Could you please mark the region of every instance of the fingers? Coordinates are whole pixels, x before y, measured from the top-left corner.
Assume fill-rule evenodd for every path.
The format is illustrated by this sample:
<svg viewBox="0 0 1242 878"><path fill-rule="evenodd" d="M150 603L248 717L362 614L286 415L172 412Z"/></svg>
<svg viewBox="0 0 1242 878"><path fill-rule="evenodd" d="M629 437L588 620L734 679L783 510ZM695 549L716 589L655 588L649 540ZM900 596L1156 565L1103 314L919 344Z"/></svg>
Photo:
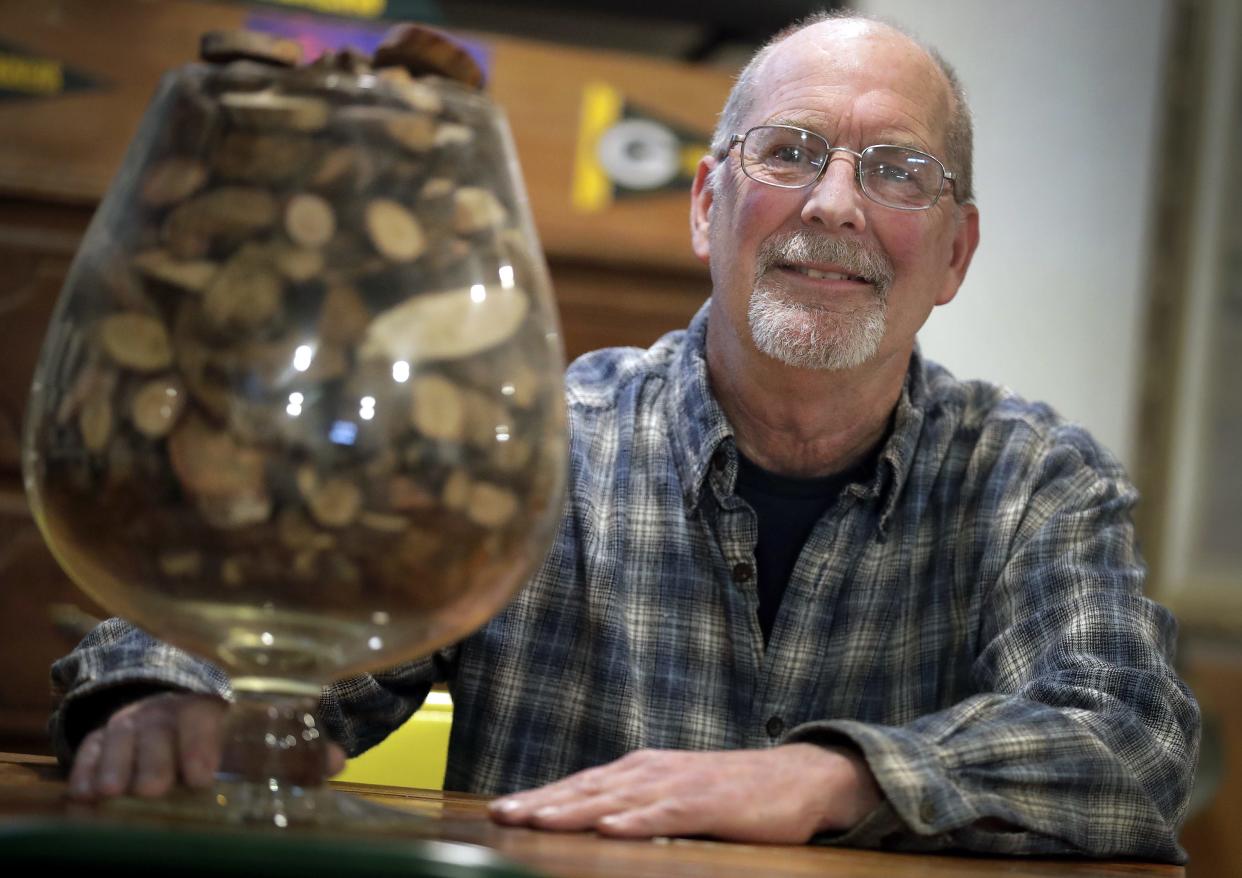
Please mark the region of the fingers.
<svg viewBox="0 0 1242 878"><path fill-rule="evenodd" d="M492 802L491 809L493 820L513 826L532 826L548 830L570 831L591 828L603 817L635 807L641 807L668 794L659 771L652 772L652 761L657 758L656 754L632 754L614 763L581 771L555 783Z"/></svg>
<svg viewBox="0 0 1242 878"><path fill-rule="evenodd" d="M81 802L131 794L152 798L166 794L181 777L191 787L204 787L212 782L220 757L224 702L213 697L178 694L162 694L137 701L114 714L104 726L85 737L76 754L69 778L69 796Z"/></svg>
<svg viewBox="0 0 1242 878"><path fill-rule="evenodd" d="M165 725L161 724L157 726L139 726L136 735L136 767L133 778L132 791L138 796L151 798L165 795L175 782L177 777L175 741Z"/></svg>
<svg viewBox="0 0 1242 878"><path fill-rule="evenodd" d="M655 836L713 835L718 832L711 819L710 811L696 807L686 798L679 797L675 799L663 798L638 807L602 816L593 827L602 834L618 838L649 838ZM734 840L748 840L741 837Z"/></svg>
<svg viewBox="0 0 1242 878"><path fill-rule="evenodd" d="M176 735L179 773L188 787L200 789L211 785L220 761L223 718L226 708L224 703L215 699L197 698L180 709L176 718Z"/></svg>
<svg viewBox="0 0 1242 878"><path fill-rule="evenodd" d="M94 777L94 795L101 797L119 796L128 791L134 764L135 732L132 715L123 711L113 716L107 723L101 751Z"/></svg>
<svg viewBox="0 0 1242 878"><path fill-rule="evenodd" d="M562 780L537 789L495 800L488 808L496 822L513 825L532 825L550 829L588 829L599 817L625 806L637 793L639 780L634 760L621 760L611 764L579 772Z"/></svg>
<svg viewBox="0 0 1242 878"><path fill-rule="evenodd" d="M338 744L332 743L328 743L326 750L327 772L329 777L335 776L345 769L347 757L344 750Z"/></svg>
<svg viewBox="0 0 1242 878"><path fill-rule="evenodd" d="M86 735L78 749L69 775L68 787L70 798L81 801L89 801L95 797L95 785L94 780L102 750L104 731L100 729Z"/></svg>
<svg viewBox="0 0 1242 878"><path fill-rule="evenodd" d="M818 831L849 828L881 801L863 757L811 745L796 744L765 750L690 753L674 751L649 751L632 754L613 764L582 772L545 787L493 801L490 815L499 823L565 831L591 829L615 837L643 837L685 835L705 835L743 842L804 843Z"/></svg>

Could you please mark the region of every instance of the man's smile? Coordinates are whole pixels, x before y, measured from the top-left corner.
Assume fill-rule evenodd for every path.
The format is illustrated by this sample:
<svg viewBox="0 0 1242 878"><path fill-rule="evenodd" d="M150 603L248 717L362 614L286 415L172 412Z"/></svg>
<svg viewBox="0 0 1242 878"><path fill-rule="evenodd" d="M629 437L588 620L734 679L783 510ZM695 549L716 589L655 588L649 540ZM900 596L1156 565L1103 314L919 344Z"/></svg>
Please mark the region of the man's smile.
<svg viewBox="0 0 1242 878"><path fill-rule="evenodd" d="M871 285L871 281L863 276L852 273L838 266L817 266L795 263L782 263L776 267L787 272L793 272L813 280L847 282Z"/></svg>

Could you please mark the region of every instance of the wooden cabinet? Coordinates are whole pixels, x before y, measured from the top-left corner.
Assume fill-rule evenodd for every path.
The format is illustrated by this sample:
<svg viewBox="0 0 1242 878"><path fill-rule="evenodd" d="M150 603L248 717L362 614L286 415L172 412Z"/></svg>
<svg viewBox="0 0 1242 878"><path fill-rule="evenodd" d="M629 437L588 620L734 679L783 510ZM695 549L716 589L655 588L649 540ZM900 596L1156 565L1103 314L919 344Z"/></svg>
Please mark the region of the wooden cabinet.
<svg viewBox="0 0 1242 878"><path fill-rule="evenodd" d="M51 662L74 646L89 618L102 612L73 586L54 561L27 509L20 479L20 448L22 419L35 361L51 311L91 212L90 208L6 199L0 201L0 749L19 750L46 749L44 730L51 704L48 670Z"/></svg>

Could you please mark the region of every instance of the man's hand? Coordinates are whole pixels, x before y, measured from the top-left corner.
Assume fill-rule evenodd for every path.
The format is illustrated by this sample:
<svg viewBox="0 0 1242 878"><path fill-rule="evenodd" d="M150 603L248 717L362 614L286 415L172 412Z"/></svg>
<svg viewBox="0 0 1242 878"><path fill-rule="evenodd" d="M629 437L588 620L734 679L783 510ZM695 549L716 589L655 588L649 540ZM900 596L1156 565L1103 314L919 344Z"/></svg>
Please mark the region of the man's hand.
<svg viewBox="0 0 1242 878"><path fill-rule="evenodd" d="M223 722L227 706L223 700L210 696L173 693L164 693L140 699L114 713L105 725L87 735L78 748L69 778L69 795L74 799L88 801L130 794L145 797L163 797L179 781L192 788L204 788L210 785L220 762ZM338 745L328 744L329 775L337 773L344 767L345 755Z"/></svg>
<svg viewBox="0 0 1242 878"><path fill-rule="evenodd" d="M805 844L816 832L849 829L881 803L882 795L862 756L850 750L794 743L772 749L718 752L640 751L604 766L583 771L548 786L496 800L489 809L496 822L554 830L596 830L608 836L633 837L707 835L734 841Z"/></svg>

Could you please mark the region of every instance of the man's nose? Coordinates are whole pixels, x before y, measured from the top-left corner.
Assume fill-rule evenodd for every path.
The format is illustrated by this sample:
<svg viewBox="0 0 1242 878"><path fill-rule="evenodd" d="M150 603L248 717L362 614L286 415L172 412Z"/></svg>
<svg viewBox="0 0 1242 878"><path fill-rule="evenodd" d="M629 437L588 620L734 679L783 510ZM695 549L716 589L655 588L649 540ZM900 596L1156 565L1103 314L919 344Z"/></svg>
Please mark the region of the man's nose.
<svg viewBox="0 0 1242 878"><path fill-rule="evenodd" d="M831 152L823 174L807 195L801 214L802 221L809 224L818 224L833 229L845 229L860 233L865 228L865 217L862 203L864 198L858 186L855 163L858 159L849 152Z"/></svg>

